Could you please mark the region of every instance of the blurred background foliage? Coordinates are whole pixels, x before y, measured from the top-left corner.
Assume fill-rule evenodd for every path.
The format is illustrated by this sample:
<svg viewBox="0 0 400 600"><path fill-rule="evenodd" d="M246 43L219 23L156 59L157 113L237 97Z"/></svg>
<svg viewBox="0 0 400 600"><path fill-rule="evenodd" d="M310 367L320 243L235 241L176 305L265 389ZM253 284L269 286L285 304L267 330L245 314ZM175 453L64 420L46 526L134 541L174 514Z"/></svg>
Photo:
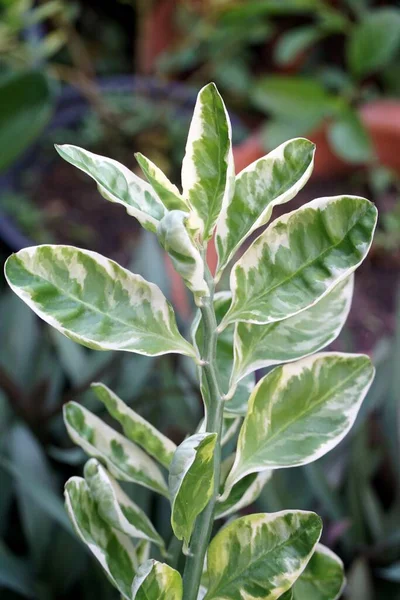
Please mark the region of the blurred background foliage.
<svg viewBox="0 0 400 600"><path fill-rule="evenodd" d="M175 305L181 328L186 331L194 310L152 236L141 232L120 207L103 202L91 182L56 157L52 143L73 143L112 157L135 169L134 150L150 156L177 184L187 129L198 87L213 79L222 91L233 120L237 171L289 137L305 135L317 143L315 175L289 209L319 195L354 193L374 199L382 217L370 257L358 272L353 308L335 349L371 353L377 368L376 381L351 434L333 453L306 468L276 472L252 510L276 510L299 507L317 510L325 519L324 541L344 558L348 574L347 600L400 600L400 380L400 302L397 297L400 269L400 6L398 2L358 0L98 0L0 0L0 254L2 262L10 252L32 243L51 242L71 243L105 253L158 284ZM191 363L179 357L148 358L87 351L45 327L0 283L0 595L6 600L24 597L45 600L117 598L98 568L72 534L62 503L62 485L69 476L81 473L85 456L68 441L61 418L62 404L74 398L107 419L88 387L93 380L102 380L177 443L198 424L202 408ZM139 487L126 489L149 514L166 540L171 536L166 504Z"/></svg>

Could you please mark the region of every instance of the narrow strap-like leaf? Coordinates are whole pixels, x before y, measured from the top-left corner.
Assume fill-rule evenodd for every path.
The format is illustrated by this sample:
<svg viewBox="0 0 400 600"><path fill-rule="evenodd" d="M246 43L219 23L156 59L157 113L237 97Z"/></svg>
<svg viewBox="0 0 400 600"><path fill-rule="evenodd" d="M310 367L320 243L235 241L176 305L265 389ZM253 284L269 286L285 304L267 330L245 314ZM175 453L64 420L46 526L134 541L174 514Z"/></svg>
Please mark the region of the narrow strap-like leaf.
<svg viewBox="0 0 400 600"><path fill-rule="evenodd" d="M90 492L96 503L98 511L101 517L114 528L131 537L147 540L159 546L164 547L164 542L157 532L145 513L131 500L114 479L107 471L97 460L93 458L86 463L84 471L84 476L90 490Z"/></svg>
<svg viewBox="0 0 400 600"><path fill-rule="evenodd" d="M283 511L270 514L254 514L237 519L221 530L212 541L208 549L207 558L209 585L205 600L242 600L246 598L259 598L265 600L275 600L291 587L307 564L321 535L322 526L320 518L314 513L302 511Z"/></svg>
<svg viewBox="0 0 400 600"><path fill-rule="evenodd" d="M196 518L205 507L210 499L214 488L214 450L216 442L217 434L213 433L197 433L185 439L177 449L170 467L169 478L169 488L172 506L171 519L171 524L176 537L184 542L186 548L188 545Z"/></svg>
<svg viewBox="0 0 400 600"><path fill-rule="evenodd" d="M111 416L120 423L127 438L136 443L157 460L168 469L176 449L176 445L136 412L125 404L120 398L105 385L101 383L93 383L91 386L99 400L104 404Z"/></svg>
<svg viewBox="0 0 400 600"><path fill-rule="evenodd" d="M225 484L224 498L228 494L233 485L248 474L270 469L300 466L311 462L323 456L340 442L352 426L365 396L374 378L374 369L368 356L337 353L322 353L274 369L258 383L249 400L248 412L240 432L235 462Z"/></svg>
<svg viewBox="0 0 400 600"><path fill-rule="evenodd" d="M135 156L144 174L154 190L168 211L175 210L189 211L189 207L183 199L177 187L171 183L163 172L149 159L140 153L136 153Z"/></svg>
<svg viewBox="0 0 400 600"><path fill-rule="evenodd" d="M121 164L114 160L93 153L76 146L65 144L67 145L56 145L56 149L61 157L84 172L96 181L99 191L105 199L123 205L131 216L135 217L145 229L155 232L158 223L166 213L166 209L150 185Z"/></svg>
<svg viewBox="0 0 400 600"><path fill-rule="evenodd" d="M72 477L65 485L65 499L67 512L78 535L89 548L104 569L113 584L127 600L131 600L131 589L137 567L137 562L134 545L128 537L113 528L99 516L96 504L90 494L89 489L84 479L77 477Z"/></svg>
<svg viewBox="0 0 400 600"><path fill-rule="evenodd" d="M110 427L88 410L73 401L64 406L64 420L71 439L84 450L87 454L96 458L106 465L111 474L117 479L137 483L168 497L168 490L161 472L153 460L144 453L140 448Z"/></svg>
<svg viewBox="0 0 400 600"><path fill-rule="evenodd" d="M314 144L303 138L298 138L286 142L265 156L254 162L240 172L235 181L235 191L231 202L224 206L217 224L216 237L216 244L218 256L217 278L243 242L254 230L268 222L271 216L274 206L288 202L301 190L308 180L312 172L315 148Z"/></svg>
<svg viewBox="0 0 400 600"><path fill-rule="evenodd" d="M45 321L76 342L97 350L122 350L153 356L173 352L195 356L194 348L179 334L172 308L158 287L97 253L66 246L43 245L24 249L9 257L5 266L6 277L12 290Z"/></svg>
<svg viewBox="0 0 400 600"><path fill-rule="evenodd" d="M154 560L150 560L141 565L134 580L131 592L131 600L182 600L183 590L182 579L178 571L163 563Z"/></svg>
<svg viewBox="0 0 400 600"><path fill-rule="evenodd" d="M222 206L229 203L234 190L234 168L231 141L231 127L229 117L222 99L215 85L212 83L207 85L199 92L190 128L186 146L186 152L182 165L182 180L183 196L197 217L199 232L200 237L206 241L210 239Z"/></svg>
<svg viewBox="0 0 400 600"><path fill-rule="evenodd" d="M232 303L221 325L221 329L236 320L259 324L266 324L286 319L313 305L342 280L350 275L363 261L370 247L377 219L376 207L366 199L352 196L339 196L316 199L297 210L275 220L259 237L238 261L231 272L230 283L233 296Z"/></svg>

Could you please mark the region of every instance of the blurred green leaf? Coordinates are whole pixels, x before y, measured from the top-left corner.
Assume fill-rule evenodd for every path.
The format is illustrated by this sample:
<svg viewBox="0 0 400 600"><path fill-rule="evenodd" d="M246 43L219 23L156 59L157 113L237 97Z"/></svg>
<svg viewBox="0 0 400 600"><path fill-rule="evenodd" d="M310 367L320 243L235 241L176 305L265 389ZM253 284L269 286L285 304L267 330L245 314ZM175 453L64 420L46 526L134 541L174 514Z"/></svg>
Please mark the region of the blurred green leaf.
<svg viewBox="0 0 400 600"><path fill-rule="evenodd" d="M374 600L374 595L371 577L367 562L362 558L358 558L352 565L348 573L348 596L350 600Z"/></svg>
<svg viewBox="0 0 400 600"><path fill-rule="evenodd" d="M35 598L36 596L33 576L28 564L23 560L13 555L6 547L1 540L0 543L0 592L3 587L10 589L27 598Z"/></svg>
<svg viewBox="0 0 400 600"><path fill-rule="evenodd" d="M396 563L395 563L388 567L387 568L379 569L378 573L380 577L389 581L394 581L392 582L400 583L400 561Z"/></svg>
<svg viewBox="0 0 400 600"><path fill-rule="evenodd" d="M318 41L324 35L316 26L304 26L288 30L281 35L275 47L275 59L278 65L286 65L296 59L299 55L307 50L312 45Z"/></svg>
<svg viewBox="0 0 400 600"><path fill-rule="evenodd" d="M366 76L384 66L393 59L400 43L400 9L393 7L391 8L387 7L368 11L363 19L354 28L351 35L348 40L347 49L347 62L350 69L357 78L361 78Z"/></svg>
<svg viewBox="0 0 400 600"><path fill-rule="evenodd" d="M357 113L351 109L346 109L328 129L328 138L335 152L338 156L346 161L353 163L361 163L371 161L374 155L372 144L368 132L364 127Z"/></svg>
<svg viewBox="0 0 400 600"><path fill-rule="evenodd" d="M40 72L30 72L14 75L0 82L0 145L2 152L0 159L0 171L5 169L25 151L34 141L44 128L50 117L52 109L52 95L49 83L46 77Z"/></svg>

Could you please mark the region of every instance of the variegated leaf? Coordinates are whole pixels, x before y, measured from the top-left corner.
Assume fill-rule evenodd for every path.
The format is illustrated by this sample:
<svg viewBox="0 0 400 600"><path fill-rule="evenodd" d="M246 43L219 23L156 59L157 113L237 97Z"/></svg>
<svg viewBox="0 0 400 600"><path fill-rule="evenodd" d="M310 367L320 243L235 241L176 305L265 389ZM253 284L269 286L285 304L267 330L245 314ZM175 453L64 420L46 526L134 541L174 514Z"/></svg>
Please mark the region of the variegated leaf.
<svg viewBox="0 0 400 600"><path fill-rule="evenodd" d="M121 204L125 207L128 214L136 218L145 229L155 232L159 222L166 213L166 209L155 192L149 184L137 176L124 166L116 161L93 153L76 146L66 144L55 146L61 157L94 179L97 183L100 194L106 199L115 203Z"/></svg>
<svg viewBox="0 0 400 600"><path fill-rule="evenodd" d="M127 600L131 600L131 589L137 567L137 561L134 547L129 537L112 528L109 524L100 517L96 504L91 496L86 482L81 477L72 477L65 485L65 499L67 512L76 531L81 540L86 544L104 569L113 584Z"/></svg>
<svg viewBox="0 0 400 600"><path fill-rule="evenodd" d="M176 445L136 412L125 404L118 396L102 383L93 383L91 386L99 400L104 404L111 416L121 424L124 433L127 438L142 447L146 452L152 456L167 468L169 467L176 449Z"/></svg>
<svg viewBox="0 0 400 600"><path fill-rule="evenodd" d="M140 153L136 153L135 156L145 176L156 193L168 211L179 210L187 212L189 211L189 207L183 199L177 187L169 181L165 174L149 159Z"/></svg>
<svg viewBox="0 0 400 600"><path fill-rule="evenodd" d="M89 455L97 459L106 465L111 474L117 479L137 483L168 497L168 490L161 472L155 463L137 446L110 427L88 410L73 401L64 406L64 420L71 439Z"/></svg>
<svg viewBox="0 0 400 600"><path fill-rule="evenodd" d="M293 600L339 600L345 584L344 567L342 562L339 557L323 545L318 544L315 551L306 568L293 586Z"/></svg>
<svg viewBox="0 0 400 600"><path fill-rule="evenodd" d="M370 247L377 218L376 208L367 200L352 195L316 199L301 208L275 220L267 229L250 247L235 265L231 273L232 304L221 325L220 329L237 320L260 324L268 324L288 318L313 305L343 279L349 276L364 259Z"/></svg>
<svg viewBox="0 0 400 600"><path fill-rule="evenodd" d="M212 83L207 85L199 92L186 146L186 151L182 166L182 179L183 197L195 214L200 238L206 241L211 238L213 230L222 207L230 202L234 189L234 167L231 143L231 127L229 117L221 97L215 85Z"/></svg>
<svg viewBox="0 0 400 600"><path fill-rule="evenodd" d="M266 483L268 482L272 475L272 471L267 469L261 472L248 475L236 483L231 489L228 497L223 501L219 501L216 508L215 518L223 518L239 511L255 502L261 493Z"/></svg>
<svg viewBox="0 0 400 600"><path fill-rule="evenodd" d="M217 344L216 359L222 392L226 394L229 389L234 354L233 343L234 330L233 326L228 326L218 337ZM224 410L228 417L239 416L244 416L247 411L247 404L249 396L255 385L255 378L254 374L250 374L242 379L236 387L233 398L226 402ZM231 296L230 292L217 292L214 297L214 308L216 315L217 323L220 323L229 308L231 301ZM203 335L200 311L192 324L192 337L195 347L199 351L203 344ZM203 398L206 406L210 403L207 398L207 390L203 389L202 382L203 373L200 368L200 380Z"/></svg>
<svg viewBox="0 0 400 600"><path fill-rule="evenodd" d="M197 433L185 439L177 449L170 467L169 476L169 488L172 506L171 519L172 528L176 537L184 542L184 549L188 546L196 518L206 506L212 495L214 487L214 451L217 437L217 433Z"/></svg>
<svg viewBox="0 0 400 600"><path fill-rule="evenodd" d="M195 350L179 333L172 308L158 287L125 269L114 262L94 252L82 250L69 246L44 245L24 249L9 257L4 270L10 287L39 316L62 333L76 342L97 350L122 350L153 356L173 352L195 356Z"/></svg>
<svg viewBox="0 0 400 600"><path fill-rule="evenodd" d="M267 155L251 164L236 177L234 195L230 203L224 206L217 224L216 235L216 244L218 256L217 278L243 242L253 231L269 221L274 206L288 202L299 192L309 179L313 168L315 145L303 138L297 138L284 143Z"/></svg>
<svg viewBox="0 0 400 600"><path fill-rule="evenodd" d="M204 600L237 600L250 599L275 600L291 587L307 564L321 535L322 526L320 518L314 513L299 511L284 511L271 514L254 514L237 519L220 531L211 542L207 555L209 587Z"/></svg>
<svg viewBox="0 0 400 600"><path fill-rule="evenodd" d="M240 322L236 325L234 341L234 347L235 357L231 384L235 385L244 377L255 370L281 363L290 362L315 353L334 341L339 334L346 320L350 309L354 284L354 274L338 284L318 302L309 308L285 320L265 325L258 325Z"/></svg>
<svg viewBox="0 0 400 600"><path fill-rule="evenodd" d="M300 466L318 459L335 447L347 433L355 421L358 411L374 377L374 369L368 356L337 353L322 353L298 361L275 368L258 383L249 400L248 412L240 432L235 462L226 482L224 496L226 497L233 485L248 474L270 469Z"/></svg>
<svg viewBox="0 0 400 600"><path fill-rule="evenodd" d="M142 539L136 544L135 548L138 564L140 565L150 559L151 542L147 540Z"/></svg>
<svg viewBox="0 0 400 600"><path fill-rule="evenodd" d="M185 224L187 217L187 213L175 210L168 213L161 221L157 229L157 234L159 242L164 249L169 254L176 271L181 275L187 286L194 293L196 301L201 298L210 294L209 289L204 277L204 262L199 251L194 244L189 234Z"/></svg>
<svg viewBox="0 0 400 600"><path fill-rule="evenodd" d="M182 600L183 592L182 580L179 572L164 563L153 560L150 560L141 565L134 580L131 593L131 600Z"/></svg>
<svg viewBox="0 0 400 600"><path fill-rule="evenodd" d="M241 424L242 420L240 417L233 417L232 419L230 415L228 417L224 416L222 429L221 436L221 446L225 445L234 437L238 430Z"/></svg>
<svg viewBox="0 0 400 600"><path fill-rule="evenodd" d="M294 600L293 589L292 587L291 589L287 590L283 595L279 597L279 600Z"/></svg>
<svg viewBox="0 0 400 600"><path fill-rule="evenodd" d="M164 547L164 542L155 529L145 513L131 500L114 479L107 471L97 460L93 458L86 463L84 470L84 477L89 487L90 493L96 503L99 514L102 518L114 528L131 537L147 540L159 546Z"/></svg>

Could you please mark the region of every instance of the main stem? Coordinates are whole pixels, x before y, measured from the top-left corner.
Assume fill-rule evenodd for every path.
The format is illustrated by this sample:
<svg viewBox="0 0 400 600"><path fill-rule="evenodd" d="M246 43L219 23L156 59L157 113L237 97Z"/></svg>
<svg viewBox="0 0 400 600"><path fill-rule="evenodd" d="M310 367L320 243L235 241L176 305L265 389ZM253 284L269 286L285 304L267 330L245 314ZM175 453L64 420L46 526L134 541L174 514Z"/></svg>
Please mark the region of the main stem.
<svg viewBox="0 0 400 600"><path fill-rule="evenodd" d="M214 492L207 506L196 520L183 575L184 600L197 600L206 552L211 536L214 519L215 506L219 492L221 457L221 434L223 419L223 403L216 366L217 325L213 303L214 283L209 275L208 280L211 290L210 297L205 299L204 306L201 307L204 343L203 348L203 372L208 399L207 406L206 431L210 433L218 433L214 456Z"/></svg>

